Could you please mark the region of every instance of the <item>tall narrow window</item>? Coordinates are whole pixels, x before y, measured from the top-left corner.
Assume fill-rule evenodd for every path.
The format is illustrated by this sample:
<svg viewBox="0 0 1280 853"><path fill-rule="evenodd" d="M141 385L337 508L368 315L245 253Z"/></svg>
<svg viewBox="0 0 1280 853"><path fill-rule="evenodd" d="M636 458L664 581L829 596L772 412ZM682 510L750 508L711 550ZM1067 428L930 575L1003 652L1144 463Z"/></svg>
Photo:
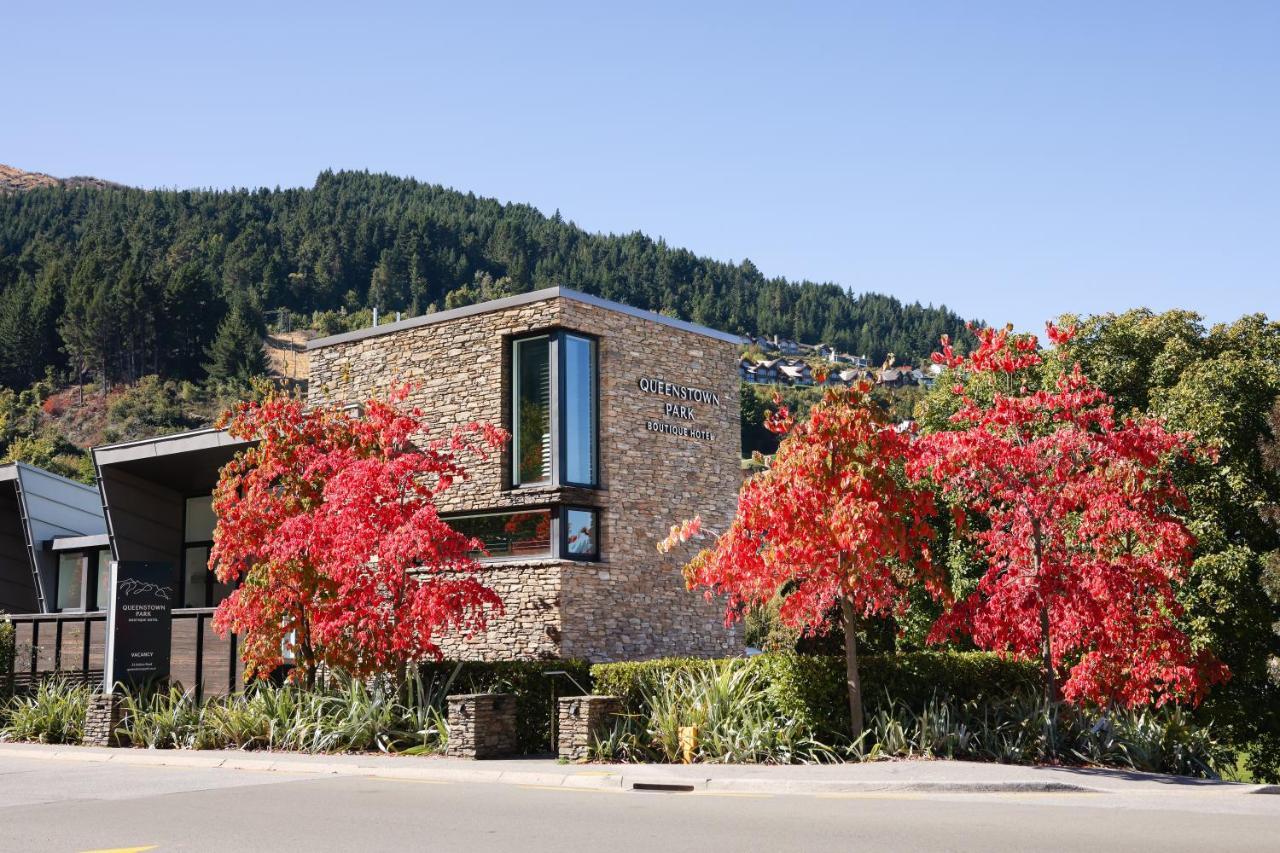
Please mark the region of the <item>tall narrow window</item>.
<svg viewBox="0 0 1280 853"><path fill-rule="evenodd" d="M96 582L94 607L98 610L106 610L109 604L111 585L110 552L106 550L100 550L90 558L91 563L96 562Z"/></svg>
<svg viewBox="0 0 1280 853"><path fill-rule="evenodd" d="M59 559L56 602L58 611L78 611L84 609L85 578L87 559L83 552L61 553Z"/></svg>
<svg viewBox="0 0 1280 853"><path fill-rule="evenodd" d="M566 332L515 340L512 345L513 401L511 431L513 435L512 480L515 486L566 484L594 487L598 482L596 438L598 411L597 367L596 342L593 338Z"/></svg>
<svg viewBox="0 0 1280 853"><path fill-rule="evenodd" d="M212 496L187 498L184 535L183 566L183 593L182 604L186 607L201 607L216 606L232 591L230 586L218 583L208 565L216 519L212 506Z"/></svg>
<svg viewBox="0 0 1280 853"><path fill-rule="evenodd" d="M513 346L513 479L516 485L532 485L552 482L551 369L551 338L546 336L516 341Z"/></svg>
<svg viewBox="0 0 1280 853"><path fill-rule="evenodd" d="M596 429L596 390L595 345L593 340L567 333L563 338L563 352L564 398L561 403L564 422L564 480L572 484L595 485Z"/></svg>

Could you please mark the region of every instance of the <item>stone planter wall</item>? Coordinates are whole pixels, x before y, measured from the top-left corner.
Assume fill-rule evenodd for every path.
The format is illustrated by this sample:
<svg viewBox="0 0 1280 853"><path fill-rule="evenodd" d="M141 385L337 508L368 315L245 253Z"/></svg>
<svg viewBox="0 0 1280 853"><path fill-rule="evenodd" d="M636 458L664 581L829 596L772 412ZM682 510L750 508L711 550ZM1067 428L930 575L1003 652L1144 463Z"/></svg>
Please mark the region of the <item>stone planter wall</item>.
<svg viewBox="0 0 1280 853"><path fill-rule="evenodd" d="M592 739L602 736L611 728L614 719L622 710L621 699L611 696L590 695L588 696L567 697L559 699L557 743L559 757L570 761L579 762L587 760Z"/></svg>
<svg viewBox="0 0 1280 853"><path fill-rule="evenodd" d="M447 696L449 735L445 753L448 757L474 759L492 759L513 756L517 751L515 697L510 694L465 694Z"/></svg>
<svg viewBox="0 0 1280 853"><path fill-rule="evenodd" d="M91 696L87 713L83 740L83 744L91 746L111 747L124 745L114 732L124 716L123 697L110 693L96 693Z"/></svg>

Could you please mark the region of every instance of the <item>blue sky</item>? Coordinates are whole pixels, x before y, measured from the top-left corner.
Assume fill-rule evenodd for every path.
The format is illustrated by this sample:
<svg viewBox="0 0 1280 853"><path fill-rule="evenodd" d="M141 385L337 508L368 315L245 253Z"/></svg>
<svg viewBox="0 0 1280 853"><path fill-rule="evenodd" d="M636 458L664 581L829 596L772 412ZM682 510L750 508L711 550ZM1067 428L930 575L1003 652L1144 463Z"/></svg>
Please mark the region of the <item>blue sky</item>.
<svg viewBox="0 0 1280 853"><path fill-rule="evenodd" d="M970 2L731 3L289 4L113 4L6 3L0 78L6 81L0 162L57 175L88 174L139 186L307 186L323 168L367 169L405 175L555 211L592 231L642 231L717 259L750 259L767 274L826 281L952 307L967 316L1034 329L1057 312L1187 307L1217 322L1258 310L1280 319L1280 2Z"/></svg>

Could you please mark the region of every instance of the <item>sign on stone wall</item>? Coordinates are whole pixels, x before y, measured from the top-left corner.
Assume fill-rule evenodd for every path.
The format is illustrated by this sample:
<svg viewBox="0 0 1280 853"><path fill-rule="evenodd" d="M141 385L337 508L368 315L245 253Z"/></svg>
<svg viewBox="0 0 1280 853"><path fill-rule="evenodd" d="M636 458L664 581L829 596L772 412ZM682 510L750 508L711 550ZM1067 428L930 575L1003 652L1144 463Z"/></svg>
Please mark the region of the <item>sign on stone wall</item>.
<svg viewBox="0 0 1280 853"><path fill-rule="evenodd" d="M130 688L140 687L150 682L169 678L170 670L172 609L177 587L173 564L160 562L111 561L111 593L108 611L105 686L113 690L118 683Z"/></svg>
<svg viewBox="0 0 1280 853"><path fill-rule="evenodd" d="M642 377L637 381L641 392L665 398L662 403L662 418L645 419L646 431L710 442L714 441L714 432L698 426L697 405L720 407L721 403L718 393L700 387L671 382L655 377Z"/></svg>

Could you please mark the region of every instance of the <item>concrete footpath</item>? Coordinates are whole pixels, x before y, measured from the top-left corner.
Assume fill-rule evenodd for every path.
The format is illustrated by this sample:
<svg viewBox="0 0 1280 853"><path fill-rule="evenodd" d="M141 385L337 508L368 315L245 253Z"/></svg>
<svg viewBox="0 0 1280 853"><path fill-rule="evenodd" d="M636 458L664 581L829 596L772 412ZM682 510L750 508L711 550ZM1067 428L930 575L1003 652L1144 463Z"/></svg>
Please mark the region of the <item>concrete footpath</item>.
<svg viewBox="0 0 1280 853"><path fill-rule="evenodd" d="M0 744L0 757L120 765L234 769L287 773L434 781L549 786L572 789L654 790L785 794L819 794L880 792L975 793L1194 793L1230 795L1280 794L1280 787L1195 779L1101 768L1029 767L941 760L913 760L854 764L766 766L761 765L563 764L549 758L472 761L434 757L367 754L345 755L313 755L279 752L118 749L30 744Z"/></svg>

